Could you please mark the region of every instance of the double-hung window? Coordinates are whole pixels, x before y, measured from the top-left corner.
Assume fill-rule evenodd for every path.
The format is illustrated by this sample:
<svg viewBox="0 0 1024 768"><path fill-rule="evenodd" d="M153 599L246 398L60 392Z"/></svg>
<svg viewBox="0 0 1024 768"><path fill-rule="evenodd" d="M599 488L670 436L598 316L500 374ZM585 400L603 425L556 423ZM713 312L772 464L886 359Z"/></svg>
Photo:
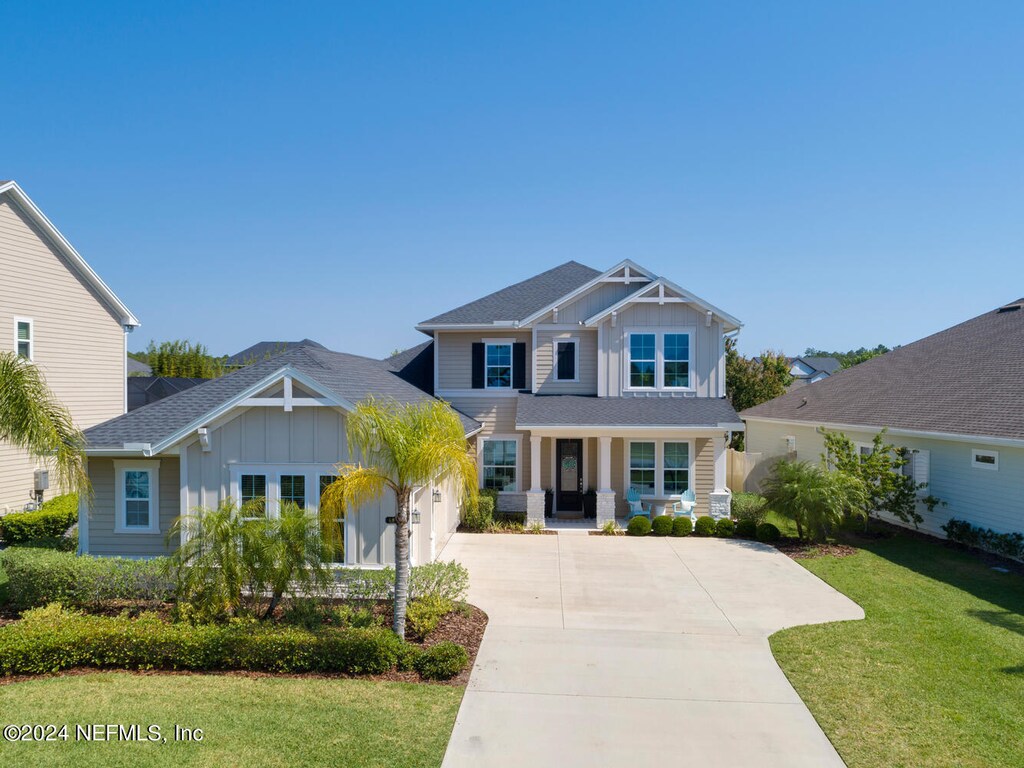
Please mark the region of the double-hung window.
<svg viewBox="0 0 1024 768"><path fill-rule="evenodd" d="M31 361L34 357L33 320L22 318L15 318L15 341L17 356Z"/></svg>
<svg viewBox="0 0 1024 768"><path fill-rule="evenodd" d="M680 495L691 488L691 444L685 441L662 441L629 441L628 446L627 473L630 487L636 490L641 496L664 497Z"/></svg>
<svg viewBox="0 0 1024 768"><path fill-rule="evenodd" d="M306 509L306 476L301 474L289 475L282 474L279 480L280 484L279 497L280 504L294 504L300 509Z"/></svg>
<svg viewBox="0 0 1024 768"><path fill-rule="evenodd" d="M572 382L577 381L577 365L578 343L574 338L569 340L555 340L555 381Z"/></svg>
<svg viewBox="0 0 1024 768"><path fill-rule="evenodd" d="M684 442L664 442L663 447L663 492L667 495L674 495L681 494L689 489L689 444Z"/></svg>
<svg viewBox="0 0 1024 768"><path fill-rule="evenodd" d="M689 334L683 333L664 333L662 370L664 388L689 388Z"/></svg>
<svg viewBox="0 0 1024 768"><path fill-rule="evenodd" d="M118 461L115 464L115 533L139 533L146 534L159 533L159 482L158 475L159 461L128 462Z"/></svg>
<svg viewBox="0 0 1024 768"><path fill-rule="evenodd" d="M240 505L243 518L254 519L265 517L267 512L267 476L263 474L242 474L239 479Z"/></svg>
<svg viewBox="0 0 1024 768"><path fill-rule="evenodd" d="M501 389L510 389L512 385L512 343L487 343L485 350L485 382L486 388Z"/></svg>
<svg viewBox="0 0 1024 768"><path fill-rule="evenodd" d="M320 474L319 479L320 523L324 544L325 558L328 562L337 563L345 563L345 531L344 518L340 516L328 516L323 513L323 500L326 489L339 478L335 475L326 475Z"/></svg>
<svg viewBox="0 0 1024 768"><path fill-rule="evenodd" d="M517 475L518 441L508 439L484 439L482 447L482 487L489 490L506 491L517 491Z"/></svg>
<svg viewBox="0 0 1024 768"><path fill-rule="evenodd" d="M633 388L654 388L656 384L656 333L631 333L629 339L629 385Z"/></svg>
<svg viewBox="0 0 1024 768"><path fill-rule="evenodd" d="M626 372L628 389L654 389L659 390L692 389L691 368L691 332L681 330L627 331L627 367Z"/></svg>
<svg viewBox="0 0 1024 768"><path fill-rule="evenodd" d="M642 495L654 495L656 491L655 481L656 477L656 442L630 442L629 447L629 486Z"/></svg>

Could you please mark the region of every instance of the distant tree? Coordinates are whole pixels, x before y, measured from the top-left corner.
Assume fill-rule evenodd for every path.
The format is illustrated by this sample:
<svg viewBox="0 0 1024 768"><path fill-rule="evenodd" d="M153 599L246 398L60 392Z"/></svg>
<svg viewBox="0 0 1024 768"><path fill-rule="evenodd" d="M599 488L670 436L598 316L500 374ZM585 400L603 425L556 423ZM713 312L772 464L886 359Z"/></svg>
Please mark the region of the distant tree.
<svg viewBox="0 0 1024 768"><path fill-rule="evenodd" d="M128 357L144 364L148 364L148 354L145 352L128 352L127 355Z"/></svg>
<svg viewBox="0 0 1024 768"><path fill-rule="evenodd" d="M155 341L151 341L146 352L146 362L151 368L154 376L197 378L217 378L225 373L224 358L212 356L202 344L194 344L187 340L162 341L158 346Z"/></svg>
<svg viewBox="0 0 1024 768"><path fill-rule="evenodd" d="M779 353L766 351L756 358L746 358L737 352L734 339L726 339L726 395L735 409L741 411L785 394L787 388L792 381L787 358ZM743 433L737 433L733 438L732 447L741 451L744 446Z"/></svg>
<svg viewBox="0 0 1024 768"><path fill-rule="evenodd" d="M395 347L388 356L389 357L393 357L405 351L405 349L403 348L399 348Z"/></svg>
<svg viewBox="0 0 1024 768"><path fill-rule="evenodd" d="M809 347L804 351L804 356L811 357L834 357L840 362L842 368L846 369L872 358L893 351L887 345L880 344L871 349L863 347L845 352L837 351L829 351Z"/></svg>

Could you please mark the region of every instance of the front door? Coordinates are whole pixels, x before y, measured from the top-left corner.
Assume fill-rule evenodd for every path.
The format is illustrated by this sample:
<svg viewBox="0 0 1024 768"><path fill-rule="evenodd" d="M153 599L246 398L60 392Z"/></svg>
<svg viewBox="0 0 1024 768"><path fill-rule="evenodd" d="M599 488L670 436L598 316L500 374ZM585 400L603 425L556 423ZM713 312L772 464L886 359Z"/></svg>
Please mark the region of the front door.
<svg viewBox="0 0 1024 768"><path fill-rule="evenodd" d="M582 439L558 439L556 443L557 469L557 508L559 512L582 512L583 473L582 469Z"/></svg>

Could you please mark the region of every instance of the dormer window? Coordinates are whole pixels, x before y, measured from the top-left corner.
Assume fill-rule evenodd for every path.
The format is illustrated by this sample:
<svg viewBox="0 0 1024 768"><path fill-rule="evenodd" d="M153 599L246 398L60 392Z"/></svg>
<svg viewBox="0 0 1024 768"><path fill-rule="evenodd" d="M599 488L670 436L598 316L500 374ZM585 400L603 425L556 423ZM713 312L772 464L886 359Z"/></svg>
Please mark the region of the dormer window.
<svg viewBox="0 0 1024 768"><path fill-rule="evenodd" d="M486 358L485 375L486 389L509 389L512 385L512 343L487 343L486 348Z"/></svg>

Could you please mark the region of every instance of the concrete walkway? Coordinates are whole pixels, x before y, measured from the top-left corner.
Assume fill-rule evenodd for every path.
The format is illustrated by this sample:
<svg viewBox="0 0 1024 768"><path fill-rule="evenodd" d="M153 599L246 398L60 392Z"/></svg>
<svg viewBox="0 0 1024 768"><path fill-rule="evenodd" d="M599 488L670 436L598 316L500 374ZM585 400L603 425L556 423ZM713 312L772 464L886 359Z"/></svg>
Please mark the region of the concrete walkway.
<svg viewBox="0 0 1024 768"><path fill-rule="evenodd" d="M774 661L766 637L787 626L864 618L858 606L770 546L736 540L603 537L560 534L556 536L455 534L440 559L460 561L470 569L470 601L488 613L490 620L443 764L447 768L505 766L587 766L738 766L827 768L844 764Z"/></svg>

